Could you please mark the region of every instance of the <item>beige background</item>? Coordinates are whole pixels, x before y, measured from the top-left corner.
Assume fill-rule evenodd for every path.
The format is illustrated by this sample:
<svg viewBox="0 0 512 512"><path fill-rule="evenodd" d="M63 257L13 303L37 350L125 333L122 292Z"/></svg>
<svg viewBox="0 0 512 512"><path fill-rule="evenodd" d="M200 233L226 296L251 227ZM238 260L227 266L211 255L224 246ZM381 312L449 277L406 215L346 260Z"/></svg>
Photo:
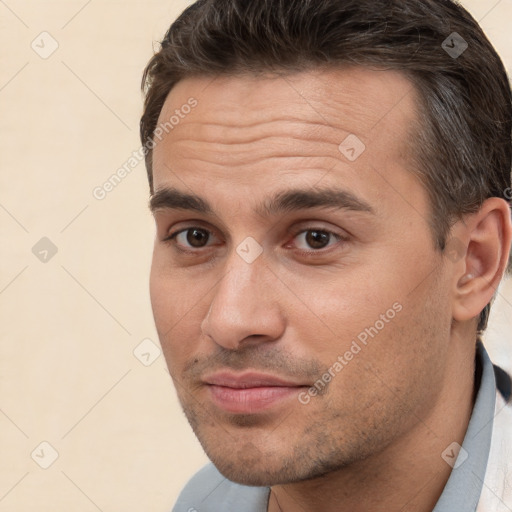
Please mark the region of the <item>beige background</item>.
<svg viewBox="0 0 512 512"><path fill-rule="evenodd" d="M142 103L139 88L142 70L152 53L152 45L189 1L39 0L0 0L0 230L2 253L0 269L0 511L105 512L169 511L186 480L207 460L181 412L162 355L158 356L158 343L149 303L148 278L154 229L147 207L148 191L143 162L102 200L93 198L93 188L100 186L139 149L138 126ZM512 70L510 28L512 0L465 1L506 62ZM511 369L512 286L509 281L501 287L488 335L489 350L495 361ZM46 236L59 251L53 256L48 242L38 242ZM47 469L40 468L52 462L53 449L59 456ZM145 343L134 356L134 350L145 339ZM57 43L56 52L47 55Z"/></svg>

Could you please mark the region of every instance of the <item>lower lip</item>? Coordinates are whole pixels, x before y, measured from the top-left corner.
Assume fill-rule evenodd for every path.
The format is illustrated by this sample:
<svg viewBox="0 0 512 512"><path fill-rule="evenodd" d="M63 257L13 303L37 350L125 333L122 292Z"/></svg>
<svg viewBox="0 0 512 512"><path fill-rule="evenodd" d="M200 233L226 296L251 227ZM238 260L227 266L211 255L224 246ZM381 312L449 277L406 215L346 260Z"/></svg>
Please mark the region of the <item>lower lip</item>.
<svg viewBox="0 0 512 512"><path fill-rule="evenodd" d="M298 394L300 387L289 387L273 386L249 388L235 388L213 385L209 385L210 395L214 403L221 408L230 413L249 414L264 411Z"/></svg>

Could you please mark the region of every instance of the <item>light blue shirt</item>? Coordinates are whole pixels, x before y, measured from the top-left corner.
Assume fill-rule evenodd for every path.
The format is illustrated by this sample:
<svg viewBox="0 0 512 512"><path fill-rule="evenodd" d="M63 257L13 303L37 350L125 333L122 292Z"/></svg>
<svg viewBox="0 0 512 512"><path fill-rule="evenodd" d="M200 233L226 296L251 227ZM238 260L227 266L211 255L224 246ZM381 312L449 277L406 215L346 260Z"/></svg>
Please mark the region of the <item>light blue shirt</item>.
<svg viewBox="0 0 512 512"><path fill-rule="evenodd" d="M432 512L472 512L476 510L482 489L491 443L497 383L496 376L498 376L498 386L503 394L510 393L510 379L501 369L494 367L482 343L478 340L476 354L477 368L481 367L481 377L475 403L462 446L441 496ZM267 512L268 501L270 492L270 487L253 487L241 485L228 480L210 463L197 472L182 491L172 512Z"/></svg>

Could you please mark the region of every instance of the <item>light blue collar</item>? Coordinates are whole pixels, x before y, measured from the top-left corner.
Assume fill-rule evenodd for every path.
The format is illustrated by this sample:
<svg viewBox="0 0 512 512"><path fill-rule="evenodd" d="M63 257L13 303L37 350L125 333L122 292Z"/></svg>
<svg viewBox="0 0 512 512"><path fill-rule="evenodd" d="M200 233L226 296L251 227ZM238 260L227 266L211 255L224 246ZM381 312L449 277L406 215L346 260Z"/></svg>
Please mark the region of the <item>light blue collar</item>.
<svg viewBox="0 0 512 512"><path fill-rule="evenodd" d="M471 416L461 449L455 462L449 478L433 512L452 512L457 511L474 512L477 508L481 493L490 449L494 418L496 394L496 384L494 367L480 339L477 343L476 357L480 362L482 371L480 384ZM445 455L445 461L450 458Z"/></svg>

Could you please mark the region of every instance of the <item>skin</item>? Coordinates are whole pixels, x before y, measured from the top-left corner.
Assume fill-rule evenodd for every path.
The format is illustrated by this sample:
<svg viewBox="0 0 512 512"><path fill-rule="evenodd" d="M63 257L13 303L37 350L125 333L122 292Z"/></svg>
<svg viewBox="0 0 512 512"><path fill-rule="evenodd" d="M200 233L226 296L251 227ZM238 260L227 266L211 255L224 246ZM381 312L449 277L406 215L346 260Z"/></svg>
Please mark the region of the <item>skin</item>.
<svg viewBox="0 0 512 512"><path fill-rule="evenodd" d="M199 103L154 148L154 192L170 187L201 196L213 206L213 215L158 205L154 210L156 233L150 283L151 299L157 330L181 405L204 450L224 476L241 484L272 486L268 511L354 511L432 511L452 470L440 455L454 441L462 443L472 409L476 317L493 293L504 272L512 230L507 202L496 198L488 199L479 211L456 223L451 232L463 249L459 259L447 258L435 249L429 222L429 197L414 175L411 148L417 96L409 81L397 72L356 68L326 69L281 76L194 77L179 82L168 96L159 119L162 123L193 96ZM397 303L402 307L330 381L324 390L304 404L297 399L306 386L265 412L229 413L216 405L202 379L216 370L256 370L311 387L351 346L352 341ZM374 213L338 208L308 208L267 217L256 211L257 205L275 193L293 188L316 189L329 186L341 187L372 206ZM365 143L365 150L353 163L340 153L338 145L351 133ZM250 235L264 251L250 264L237 253L237 247ZM188 228L204 230L198 246L186 231L171 242L163 240L172 232ZM315 246L311 231L332 231L344 238L325 237Z"/></svg>

